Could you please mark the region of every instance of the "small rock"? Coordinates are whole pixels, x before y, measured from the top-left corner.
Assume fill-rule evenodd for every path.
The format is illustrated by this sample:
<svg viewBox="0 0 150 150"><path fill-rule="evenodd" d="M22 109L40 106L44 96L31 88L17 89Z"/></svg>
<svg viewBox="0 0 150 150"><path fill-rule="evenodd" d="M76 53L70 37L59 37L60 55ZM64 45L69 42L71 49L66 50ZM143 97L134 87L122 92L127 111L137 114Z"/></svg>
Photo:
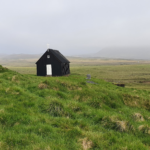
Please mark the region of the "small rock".
<svg viewBox="0 0 150 150"><path fill-rule="evenodd" d="M85 79L91 79L91 75L89 74L87 74L87 78Z"/></svg>

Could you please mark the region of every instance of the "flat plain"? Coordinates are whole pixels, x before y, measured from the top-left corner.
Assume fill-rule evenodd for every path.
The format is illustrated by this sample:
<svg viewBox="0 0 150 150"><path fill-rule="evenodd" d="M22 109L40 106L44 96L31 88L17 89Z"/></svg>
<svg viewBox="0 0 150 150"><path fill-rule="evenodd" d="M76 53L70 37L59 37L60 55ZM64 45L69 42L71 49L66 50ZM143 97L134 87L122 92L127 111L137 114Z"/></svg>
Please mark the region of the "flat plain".
<svg viewBox="0 0 150 150"><path fill-rule="evenodd" d="M110 59L90 58L76 58L71 57L67 58L71 61L70 65L71 73L74 74L78 74L86 76L87 74L91 74L92 78L102 79L109 82L116 83L123 83L128 88L133 88L150 90L150 61L142 60L128 60ZM36 59L30 59L19 62L20 61L13 63L12 60L10 64L9 61L6 66L7 67L12 70L16 71L23 74L32 74L36 75L36 64L35 66Z"/></svg>

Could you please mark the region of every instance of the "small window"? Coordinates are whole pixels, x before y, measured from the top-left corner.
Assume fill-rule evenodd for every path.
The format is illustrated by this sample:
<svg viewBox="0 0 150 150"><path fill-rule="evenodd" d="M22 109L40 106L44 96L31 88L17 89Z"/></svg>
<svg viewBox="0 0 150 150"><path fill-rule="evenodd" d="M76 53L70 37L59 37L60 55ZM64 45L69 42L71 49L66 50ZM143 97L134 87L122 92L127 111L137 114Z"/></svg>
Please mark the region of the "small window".
<svg viewBox="0 0 150 150"><path fill-rule="evenodd" d="M47 58L50 58L50 55L47 55Z"/></svg>

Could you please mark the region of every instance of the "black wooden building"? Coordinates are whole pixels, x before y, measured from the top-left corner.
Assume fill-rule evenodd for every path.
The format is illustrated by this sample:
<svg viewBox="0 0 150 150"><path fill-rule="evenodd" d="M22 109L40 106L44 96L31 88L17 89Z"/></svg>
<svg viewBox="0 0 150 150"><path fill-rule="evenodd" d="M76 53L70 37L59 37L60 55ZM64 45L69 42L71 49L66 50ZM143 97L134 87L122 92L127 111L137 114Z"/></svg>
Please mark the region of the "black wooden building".
<svg viewBox="0 0 150 150"><path fill-rule="evenodd" d="M69 63L70 63L58 50L48 49L47 50L36 63L37 69L37 76L61 76L70 74L70 70Z"/></svg>

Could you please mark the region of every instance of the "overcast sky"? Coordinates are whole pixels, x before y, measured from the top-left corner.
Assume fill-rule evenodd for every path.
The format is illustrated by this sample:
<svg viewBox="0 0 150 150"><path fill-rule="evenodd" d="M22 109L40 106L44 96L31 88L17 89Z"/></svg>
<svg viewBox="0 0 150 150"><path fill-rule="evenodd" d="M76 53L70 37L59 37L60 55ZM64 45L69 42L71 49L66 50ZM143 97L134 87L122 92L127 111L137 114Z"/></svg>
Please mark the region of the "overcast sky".
<svg viewBox="0 0 150 150"><path fill-rule="evenodd" d="M47 44L49 44L51 48L60 50L63 54L68 55L91 53L96 52L106 47L112 47L116 46L127 47L150 47L150 0L21 0L0 0L0 53L5 53L9 54L18 53L41 53L45 52L47 48Z"/></svg>

